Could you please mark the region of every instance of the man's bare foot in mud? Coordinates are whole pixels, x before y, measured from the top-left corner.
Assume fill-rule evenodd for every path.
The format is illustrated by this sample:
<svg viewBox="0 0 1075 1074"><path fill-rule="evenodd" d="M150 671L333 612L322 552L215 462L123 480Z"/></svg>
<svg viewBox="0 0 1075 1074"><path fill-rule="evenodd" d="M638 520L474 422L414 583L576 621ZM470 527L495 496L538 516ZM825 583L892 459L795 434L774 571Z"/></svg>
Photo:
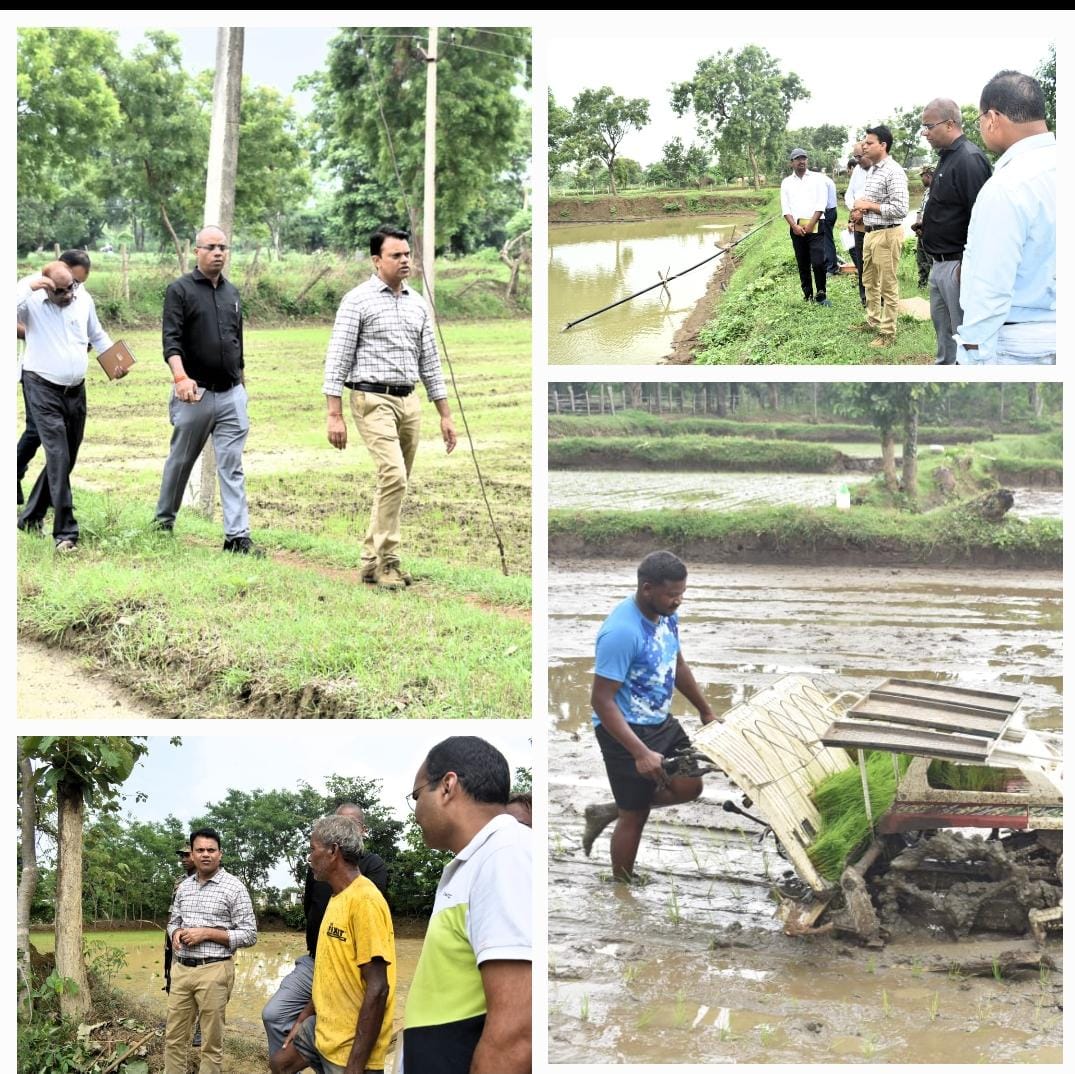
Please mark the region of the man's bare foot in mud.
<svg viewBox="0 0 1075 1074"><path fill-rule="evenodd" d="M582 847L585 854L589 856L594 842L604 829L618 817L619 810L615 802L588 805L585 810L585 824L582 839Z"/></svg>

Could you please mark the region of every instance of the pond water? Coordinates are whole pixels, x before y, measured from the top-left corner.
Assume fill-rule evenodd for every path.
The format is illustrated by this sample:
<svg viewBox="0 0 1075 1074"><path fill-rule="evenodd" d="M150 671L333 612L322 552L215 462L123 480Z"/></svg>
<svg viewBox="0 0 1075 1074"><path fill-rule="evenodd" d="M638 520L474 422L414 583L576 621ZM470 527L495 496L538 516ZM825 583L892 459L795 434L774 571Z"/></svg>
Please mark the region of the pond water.
<svg viewBox="0 0 1075 1074"><path fill-rule="evenodd" d="M702 297L719 262L714 261L670 283L668 296L661 287L563 332L565 324L659 281L659 273L679 273L714 253L717 241L728 242L735 228L740 236L753 225L750 217L707 216L622 223L579 225L550 228L548 273L549 361L553 363L653 363L671 352L674 334Z"/></svg>

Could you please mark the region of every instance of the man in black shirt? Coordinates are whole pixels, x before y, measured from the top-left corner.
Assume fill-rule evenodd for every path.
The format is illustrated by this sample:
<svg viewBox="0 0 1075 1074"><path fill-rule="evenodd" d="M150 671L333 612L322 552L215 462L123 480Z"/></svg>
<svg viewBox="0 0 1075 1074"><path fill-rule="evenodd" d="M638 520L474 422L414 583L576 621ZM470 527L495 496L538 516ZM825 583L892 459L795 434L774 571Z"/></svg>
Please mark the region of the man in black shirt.
<svg viewBox="0 0 1075 1074"><path fill-rule="evenodd" d="M993 171L983 151L963 135L961 109L950 99L935 99L922 112L922 126L927 142L941 153L922 214L922 229L919 240L932 262L929 279L931 315L937 338L936 364L955 364L956 344L953 337L962 323L963 315L959 300L959 275L972 210L980 190Z"/></svg>
<svg viewBox="0 0 1075 1074"><path fill-rule="evenodd" d="M196 236L197 267L167 287L163 315L164 358L173 375L174 388L168 411L173 429L169 456L165 465L155 521L160 530L172 531L192 469L210 435L213 439L224 523L224 551L261 555L251 542L242 455L249 428L245 391L241 300L237 288L222 275L228 249L225 233L218 227L206 226Z"/></svg>
<svg viewBox="0 0 1075 1074"><path fill-rule="evenodd" d="M333 890L328 883L315 880L312 871L307 868L303 899L303 906L306 919L306 938L308 954L296 960L295 968L280 984L279 988L263 1009L262 1016L270 1057L282 1048L284 1040L311 997L312 991L314 962L319 930ZM359 870L387 897L388 873L386 864L377 854L365 851L359 857ZM358 804L343 803L335 811L336 815L349 817L364 831L364 812Z"/></svg>

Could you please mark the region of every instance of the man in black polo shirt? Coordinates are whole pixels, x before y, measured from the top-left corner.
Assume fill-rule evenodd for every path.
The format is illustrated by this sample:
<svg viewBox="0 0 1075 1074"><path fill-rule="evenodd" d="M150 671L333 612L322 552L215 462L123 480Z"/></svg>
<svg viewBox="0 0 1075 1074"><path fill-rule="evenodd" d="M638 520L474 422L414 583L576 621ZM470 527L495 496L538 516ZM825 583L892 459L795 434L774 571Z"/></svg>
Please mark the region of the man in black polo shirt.
<svg viewBox="0 0 1075 1074"><path fill-rule="evenodd" d="M262 1012L262 1017L270 1058L283 1047L283 1042L312 996L313 973L318 938L323 918L332 894L330 883L314 879L312 870L307 868L303 899L303 907L306 920L306 940L308 953L296 960L295 967L280 983L277 991L267 1003ZM381 892L387 898L388 874L387 866L381 857L369 851L363 851L359 859L359 869ZM336 808L335 815L348 817L365 832L364 813L360 805L345 802Z"/></svg>
<svg viewBox="0 0 1075 1074"><path fill-rule="evenodd" d="M172 531L193 466L211 434L215 450L225 534L224 551L261 555L251 542L242 455L249 428L244 373L241 299L237 288L222 275L228 249L225 233L216 226L206 226L196 236L197 267L168 286L163 311L164 358L173 375L174 388L168 409L173 430L169 456L165 465L155 519L158 529Z"/></svg>
<svg viewBox="0 0 1075 1074"><path fill-rule="evenodd" d="M959 298L960 289L959 272L967 237L971 213L979 192L992 173L992 169L982 150L963 135L961 110L951 99L934 99L922 112L922 128L928 143L941 154L923 211L920 241L932 261L929 279L931 315L937 338L936 364L955 364L956 358L955 333L962 323L963 316Z"/></svg>

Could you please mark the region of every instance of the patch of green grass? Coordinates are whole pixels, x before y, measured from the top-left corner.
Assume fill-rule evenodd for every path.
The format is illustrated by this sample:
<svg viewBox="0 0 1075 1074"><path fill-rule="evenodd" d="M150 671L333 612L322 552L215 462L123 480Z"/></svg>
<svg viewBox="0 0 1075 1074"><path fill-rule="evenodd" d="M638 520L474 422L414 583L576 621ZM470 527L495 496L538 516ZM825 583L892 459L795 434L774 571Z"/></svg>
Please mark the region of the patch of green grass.
<svg viewBox="0 0 1075 1074"><path fill-rule="evenodd" d="M657 414L636 410L621 410L615 414L549 414L548 429L550 440L562 437L615 437L704 435L718 437L748 437L771 440L795 440L830 443L844 441L852 442L879 441L879 434L873 426L864 424L786 420L697 416L668 413ZM942 427L922 426L919 431L920 442L937 443L954 443L989 440L992 434L988 428L961 426Z"/></svg>
<svg viewBox="0 0 1075 1074"><path fill-rule="evenodd" d="M565 468L682 469L705 471L756 471L831 472L840 468L842 456L836 449L822 445L799 442L726 437L718 439L699 435L686 435L677 437L639 438L614 437L606 438L584 437L560 438L549 442L549 469Z"/></svg>
<svg viewBox="0 0 1075 1074"><path fill-rule="evenodd" d="M356 579L375 480L370 460L348 414L349 446L339 453L327 443L321 381L328 326L248 332L246 363L251 425L244 458L253 537L270 555L261 561L223 554L221 524L184 507L171 540L149 530L170 434L166 409L169 387L157 334L127 333L138 360L134 373L114 385L90 370L87 434L72 481L83 541L75 554L57 559L50 540L19 536L19 622L22 633L97 657L117 681L174 715L200 715L216 705L241 715L524 716L530 711L530 355L528 322L452 325L445 331L493 512L505 545L509 576L504 575L453 396L459 447L447 457L440 442L435 409L423 399L423 435L404 508L401 554L418 583L404 594L382 593Z"/></svg>
<svg viewBox="0 0 1075 1074"><path fill-rule="evenodd" d="M553 508L549 513L549 541L555 555L558 538L563 538L573 554L606 555L622 547L667 547L696 559L712 559L714 552L726 547L744 562L752 554L810 561L820 554L852 553L868 559L873 552L879 562L903 561L980 562L982 554L1013 564L1060 565L1062 546L1062 527L1060 519L1021 519L1009 517L992 524L956 505L920 514L900 513L863 506L847 513L831 508L769 507L725 512L693 511L579 511Z"/></svg>
<svg viewBox="0 0 1075 1074"><path fill-rule="evenodd" d="M878 350L868 347L872 334L851 331L851 326L865 321L854 274L830 279L827 294L832 307L804 303L787 225L780 217L779 191L772 191L759 217L775 219L736 248L737 268L724 295L717 317L701 330L695 360L699 364L932 364L937 344L931 320L918 321L907 315L899 316L897 340L894 346ZM904 243L899 272L901 297L928 297L927 291L918 287L913 239ZM847 226L843 216L836 226Z"/></svg>

